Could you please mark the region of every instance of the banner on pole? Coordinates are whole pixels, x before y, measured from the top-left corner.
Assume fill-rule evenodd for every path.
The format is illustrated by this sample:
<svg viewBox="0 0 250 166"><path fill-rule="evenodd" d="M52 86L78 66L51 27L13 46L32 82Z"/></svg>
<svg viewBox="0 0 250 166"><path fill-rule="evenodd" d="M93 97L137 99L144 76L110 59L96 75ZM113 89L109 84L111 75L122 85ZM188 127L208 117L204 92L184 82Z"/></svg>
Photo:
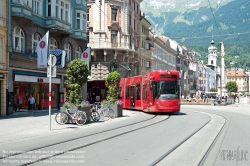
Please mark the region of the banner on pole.
<svg viewBox="0 0 250 166"><path fill-rule="evenodd" d="M90 47L88 47L81 55L81 59L87 62L89 68L90 53Z"/></svg>
<svg viewBox="0 0 250 166"><path fill-rule="evenodd" d="M48 50L48 44L49 34L49 30L38 43L37 48L37 68L47 68L47 64Z"/></svg>

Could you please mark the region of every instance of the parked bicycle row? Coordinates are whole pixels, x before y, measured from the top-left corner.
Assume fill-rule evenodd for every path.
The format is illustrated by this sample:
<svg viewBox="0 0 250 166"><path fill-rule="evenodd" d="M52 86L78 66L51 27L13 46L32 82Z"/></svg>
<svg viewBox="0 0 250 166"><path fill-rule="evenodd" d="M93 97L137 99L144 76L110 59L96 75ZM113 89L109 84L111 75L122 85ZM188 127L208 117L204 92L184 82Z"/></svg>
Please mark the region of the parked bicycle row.
<svg viewBox="0 0 250 166"><path fill-rule="evenodd" d="M115 114L113 110L111 108L111 103L109 102L104 103L96 102L94 104L90 104L90 117L94 122L103 121L107 121L107 120L115 118ZM78 125L84 125L87 121L87 116L86 112L78 109L73 113L70 112L70 108L66 108L66 111L64 112L60 112L56 114L55 119L58 124L65 124L69 122L70 121L77 124Z"/></svg>

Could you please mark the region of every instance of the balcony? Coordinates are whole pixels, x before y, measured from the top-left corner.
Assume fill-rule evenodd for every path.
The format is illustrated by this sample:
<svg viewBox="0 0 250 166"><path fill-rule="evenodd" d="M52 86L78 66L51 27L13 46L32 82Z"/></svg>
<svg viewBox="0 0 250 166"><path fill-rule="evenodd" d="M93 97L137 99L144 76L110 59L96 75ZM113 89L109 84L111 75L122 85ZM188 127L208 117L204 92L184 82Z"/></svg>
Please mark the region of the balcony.
<svg viewBox="0 0 250 166"><path fill-rule="evenodd" d="M133 48L132 44L130 48L130 44L126 42L118 42L102 41L93 41L89 43L91 47L91 49L111 49L126 50L132 50L136 52L138 52L138 47L135 47Z"/></svg>
<svg viewBox="0 0 250 166"><path fill-rule="evenodd" d="M14 16L22 17L32 20L32 7L28 4L23 3L23 1L17 0L13 2L12 1L11 8L11 14Z"/></svg>
<svg viewBox="0 0 250 166"><path fill-rule="evenodd" d="M28 60L32 60L36 61L37 59L37 54L36 52L32 53L33 52L29 50L23 51L19 51L21 52L15 51L14 48L10 55L10 57L19 58Z"/></svg>

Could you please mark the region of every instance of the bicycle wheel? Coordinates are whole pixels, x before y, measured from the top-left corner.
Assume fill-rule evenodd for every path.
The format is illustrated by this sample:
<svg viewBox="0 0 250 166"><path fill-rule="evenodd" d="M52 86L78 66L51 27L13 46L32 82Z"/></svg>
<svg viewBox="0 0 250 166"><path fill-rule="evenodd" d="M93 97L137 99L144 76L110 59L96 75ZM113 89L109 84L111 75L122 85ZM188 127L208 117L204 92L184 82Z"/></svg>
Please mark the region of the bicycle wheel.
<svg viewBox="0 0 250 166"><path fill-rule="evenodd" d="M100 120L100 114L94 109L91 110L91 115L90 115L92 120L96 122Z"/></svg>
<svg viewBox="0 0 250 166"><path fill-rule="evenodd" d="M87 120L87 116L85 112L79 111L77 119L75 119L76 124L79 125L84 125L85 124Z"/></svg>
<svg viewBox="0 0 250 166"><path fill-rule="evenodd" d="M110 119L109 113L109 109L107 108L106 108L102 110L100 115L103 121L106 121Z"/></svg>
<svg viewBox="0 0 250 166"><path fill-rule="evenodd" d="M110 108L109 111L109 116L112 120L113 119L115 118L115 114L113 110L113 109Z"/></svg>
<svg viewBox="0 0 250 166"><path fill-rule="evenodd" d="M63 112L60 112L56 114L55 119L57 123L61 125L67 123L68 121L68 115L67 114Z"/></svg>

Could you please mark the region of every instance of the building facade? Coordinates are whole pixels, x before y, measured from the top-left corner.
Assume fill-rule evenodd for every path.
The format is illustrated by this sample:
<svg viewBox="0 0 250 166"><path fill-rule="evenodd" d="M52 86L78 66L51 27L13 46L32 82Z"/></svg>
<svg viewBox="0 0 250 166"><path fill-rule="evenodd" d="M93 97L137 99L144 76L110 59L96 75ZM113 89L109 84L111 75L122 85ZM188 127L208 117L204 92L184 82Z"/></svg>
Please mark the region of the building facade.
<svg viewBox="0 0 250 166"><path fill-rule="evenodd" d="M106 96L105 77L106 79L107 74L115 70L119 72L122 77L132 76L140 74L139 67L140 69L140 32L141 24L140 20L141 16L140 8L140 4L143 0L118 0L120 1L112 0L107 1L105 0L88 0L89 14L89 21L88 25L89 35L89 45L91 48L91 58L90 65L91 75L88 82L88 93L97 95L104 99Z"/></svg>
<svg viewBox="0 0 250 166"><path fill-rule="evenodd" d="M8 14L7 16L8 8L8 3L11 3L6 0L1 0L0 3L0 115L6 115L7 111L6 113L7 108L6 101L7 101L6 94L8 88L7 85L7 80L8 66L8 62L7 45L7 36L8 36L7 32Z"/></svg>
<svg viewBox="0 0 250 166"><path fill-rule="evenodd" d="M145 17L145 14L143 13L141 13L141 26L140 31L141 29L140 36L140 51L139 49L140 55L140 71L141 73L139 74L144 74L150 71L150 66L151 68L150 61L151 55L150 46L150 42L149 33L151 24L150 23Z"/></svg>
<svg viewBox="0 0 250 166"><path fill-rule="evenodd" d="M232 69L234 70L227 71L226 74L226 82L232 81L236 82L236 83L238 87L238 91L236 92L243 94L244 94L249 92L249 78L248 74L247 74L243 71Z"/></svg>
<svg viewBox="0 0 250 166"><path fill-rule="evenodd" d="M13 100L13 104L20 104L22 109L27 109L28 105L27 99L31 93L36 101L36 105L41 109L48 108L49 99L48 94L49 79L47 77L47 68L37 68L37 51L38 43L45 34L49 31L48 48L48 53L55 49L60 49L66 51L66 67L64 68L57 68L57 74L55 78L52 78L52 100L51 104L52 108L59 108L60 104L64 102L64 97L65 89L64 84L67 65L70 61L76 58L80 58L81 54L87 46L87 5L86 1L71 1L65 0L47 1L29 0L23 1L15 0L10 3L10 23L8 27L9 32L9 50L10 58L8 78L8 92L9 100ZM14 108L10 104L8 109Z"/></svg>

